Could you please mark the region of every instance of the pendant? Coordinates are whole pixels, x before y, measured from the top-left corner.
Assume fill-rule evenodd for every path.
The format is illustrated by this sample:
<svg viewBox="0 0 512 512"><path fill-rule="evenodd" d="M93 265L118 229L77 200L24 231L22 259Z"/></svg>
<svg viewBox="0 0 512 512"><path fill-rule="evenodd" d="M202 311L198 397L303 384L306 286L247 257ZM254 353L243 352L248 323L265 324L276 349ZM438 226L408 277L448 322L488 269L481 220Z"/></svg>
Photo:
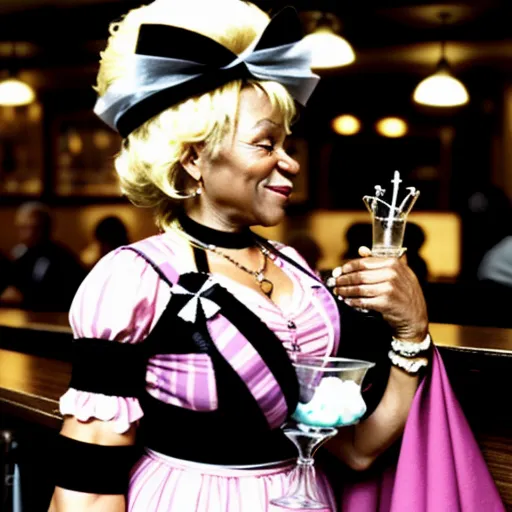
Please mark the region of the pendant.
<svg viewBox="0 0 512 512"><path fill-rule="evenodd" d="M259 272L256 277L257 280L261 290L268 298L270 298L273 291L274 286L272 282L264 277L263 273Z"/></svg>
<svg viewBox="0 0 512 512"><path fill-rule="evenodd" d="M273 290L274 286L272 282L265 278L263 278L259 283L260 288L265 295L269 298L271 297Z"/></svg>

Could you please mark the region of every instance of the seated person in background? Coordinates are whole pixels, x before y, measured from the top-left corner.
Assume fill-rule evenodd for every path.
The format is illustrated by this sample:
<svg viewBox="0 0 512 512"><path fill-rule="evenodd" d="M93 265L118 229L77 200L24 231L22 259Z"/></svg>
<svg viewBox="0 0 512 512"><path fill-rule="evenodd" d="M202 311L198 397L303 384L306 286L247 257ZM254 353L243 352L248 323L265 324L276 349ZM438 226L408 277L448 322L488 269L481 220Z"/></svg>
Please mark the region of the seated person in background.
<svg viewBox="0 0 512 512"><path fill-rule="evenodd" d="M295 231L290 234L287 240L288 245L294 248L305 260L312 269L318 272L318 265L319 261L322 257L322 250L313 237L304 231Z"/></svg>
<svg viewBox="0 0 512 512"><path fill-rule="evenodd" d="M30 202L22 205L17 211L15 221L15 227L18 233L19 243L12 249L9 269L7 273L3 272L0 281L0 288L3 292L2 297L12 297L13 288L19 293L19 306L27 309L37 311L67 311L71 303L73 296L85 274L84 270L72 253L66 248L52 240L52 220L49 208L44 204L37 202Z"/></svg>
<svg viewBox="0 0 512 512"><path fill-rule="evenodd" d="M285 142L297 113L295 101L305 104L319 78L311 73L309 55L301 43L300 19L292 8L283 10L272 19L252 3L235 0L160 0L131 11L112 26L98 74L96 112L125 138L115 164L124 193L139 206L153 207L162 233L115 250L100 260L80 286L69 314L75 338L72 381L60 402L64 421L55 451L56 484L51 512L271 512L269 500L282 495L292 482L297 451L280 429L295 410L300 397L293 360L298 354L322 356L358 354L376 361L381 379L364 421L342 429L326 446L340 468L366 469L397 442L402 446L398 465L365 474L357 483L347 481L339 468L330 484L320 466L316 474L321 496L332 512L455 512L503 511L497 491L451 391L439 355L430 343L425 303L415 275L400 259L360 257L345 264L332 290L346 302L335 299L295 249L254 235L253 226L275 226L282 222L299 165L286 151ZM358 313L349 304L383 313L381 321L370 335L351 322ZM456 436L456 454L444 447L453 445Z"/></svg>
<svg viewBox="0 0 512 512"><path fill-rule="evenodd" d="M427 282L429 273L428 266L424 258L420 255L420 251L425 242L425 233L422 227L413 222L408 222L406 226L403 245L407 248L407 252L405 254L408 266L413 270L422 288Z"/></svg>
<svg viewBox="0 0 512 512"><path fill-rule="evenodd" d="M129 238L127 229L124 223L119 217L113 215L102 218L97 224L94 231L94 242L87 247L81 254L81 260L85 267L90 269L105 255L121 246L129 244Z"/></svg>
<svg viewBox="0 0 512 512"><path fill-rule="evenodd" d="M349 226L349 227L345 233L346 249L344 253L340 254L340 261L342 262L359 257L359 248L362 246L370 247L372 242L372 227L370 222L356 222Z"/></svg>
<svg viewBox="0 0 512 512"><path fill-rule="evenodd" d="M507 236L488 251L484 256L478 268L477 276L479 280L507 287L512 287L512 236Z"/></svg>

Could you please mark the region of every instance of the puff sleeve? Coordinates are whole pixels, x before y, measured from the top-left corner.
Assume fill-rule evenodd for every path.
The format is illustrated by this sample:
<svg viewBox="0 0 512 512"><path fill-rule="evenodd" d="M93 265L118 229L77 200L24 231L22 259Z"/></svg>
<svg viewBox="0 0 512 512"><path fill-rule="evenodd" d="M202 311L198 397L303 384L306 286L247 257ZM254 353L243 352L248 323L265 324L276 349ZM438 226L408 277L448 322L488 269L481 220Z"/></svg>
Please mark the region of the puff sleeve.
<svg viewBox="0 0 512 512"><path fill-rule="evenodd" d="M113 431L123 434L144 415L136 395L134 379L145 380L145 361L140 359L143 352L137 349L159 319L170 298L170 287L161 279L146 260L133 251L121 248L105 256L92 270L78 289L70 310L70 321L74 338L73 372L69 389L60 399L60 412L64 415L71 415L84 422L93 419L112 422Z"/></svg>

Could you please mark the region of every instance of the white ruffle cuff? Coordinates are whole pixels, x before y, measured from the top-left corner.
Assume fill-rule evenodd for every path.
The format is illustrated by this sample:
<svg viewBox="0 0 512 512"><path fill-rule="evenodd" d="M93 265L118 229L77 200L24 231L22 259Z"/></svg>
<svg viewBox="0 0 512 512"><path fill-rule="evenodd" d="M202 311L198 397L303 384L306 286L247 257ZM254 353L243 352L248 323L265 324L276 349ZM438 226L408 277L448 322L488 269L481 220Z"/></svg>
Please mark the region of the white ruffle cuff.
<svg viewBox="0 0 512 512"><path fill-rule="evenodd" d="M72 415L80 421L85 422L92 418L104 421L108 421L112 422L113 431L118 434L122 434L129 430L131 424L139 420L144 414L137 398L112 396L76 390L70 387L60 399L60 411L62 415Z"/></svg>

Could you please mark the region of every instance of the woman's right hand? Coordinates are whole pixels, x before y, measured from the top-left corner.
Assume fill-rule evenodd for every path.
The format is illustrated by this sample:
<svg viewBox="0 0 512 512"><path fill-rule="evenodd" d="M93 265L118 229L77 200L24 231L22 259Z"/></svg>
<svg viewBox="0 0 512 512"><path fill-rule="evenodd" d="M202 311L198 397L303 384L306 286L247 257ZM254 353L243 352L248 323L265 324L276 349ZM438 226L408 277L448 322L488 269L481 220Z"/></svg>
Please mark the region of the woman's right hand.
<svg viewBox="0 0 512 512"><path fill-rule="evenodd" d="M399 339L406 341L422 342L428 333L428 319L425 298L415 275L402 258L394 258L372 257L370 249L361 246L360 251L361 258L352 260L342 265L336 273L334 293L342 297L346 304L353 307L371 310L381 313L384 319L393 330L393 335Z"/></svg>
<svg viewBox="0 0 512 512"><path fill-rule="evenodd" d="M92 494L56 487L50 504L48 512L126 512L126 507L125 495L102 495ZM86 422L80 422L76 418L68 416L64 421L61 431L61 435L83 442L107 446L128 446L134 444L136 429L133 425L125 434L114 433L111 423L106 421L93 420Z"/></svg>

